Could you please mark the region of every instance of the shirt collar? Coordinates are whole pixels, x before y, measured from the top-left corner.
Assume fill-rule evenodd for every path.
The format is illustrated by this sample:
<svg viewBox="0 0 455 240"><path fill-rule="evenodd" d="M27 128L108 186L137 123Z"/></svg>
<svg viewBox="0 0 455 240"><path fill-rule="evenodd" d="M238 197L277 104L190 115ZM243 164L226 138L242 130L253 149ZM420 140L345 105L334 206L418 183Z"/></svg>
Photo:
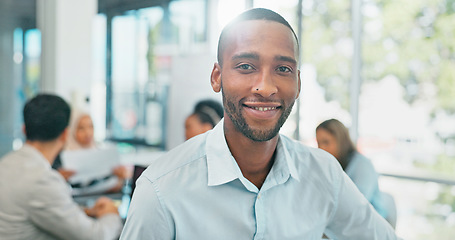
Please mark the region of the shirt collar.
<svg viewBox="0 0 455 240"><path fill-rule="evenodd" d="M277 151L274 166L272 167L272 171L276 174L280 172L293 178L298 181L300 181L295 164L294 160L291 157L288 148L291 147L287 145L284 139L284 137L280 135L279 140L277 146ZM277 167L274 169L275 165Z"/></svg>
<svg viewBox="0 0 455 240"><path fill-rule="evenodd" d="M224 184L239 178L242 174L239 168L228 147L224 134L224 119L222 119L208 134L206 142L207 163L208 173L208 186L214 186Z"/></svg>
<svg viewBox="0 0 455 240"><path fill-rule="evenodd" d="M230 151L225 138L224 131L224 118L214 127L214 129L208 133L206 144L208 175L208 186L212 186L221 185L237 179L241 180L243 182L244 178L242 173ZM300 182L295 165L288 151L285 143L280 136L277 147L277 151L274 164L267 178L266 183L271 178L272 184L280 184L285 182L290 176Z"/></svg>

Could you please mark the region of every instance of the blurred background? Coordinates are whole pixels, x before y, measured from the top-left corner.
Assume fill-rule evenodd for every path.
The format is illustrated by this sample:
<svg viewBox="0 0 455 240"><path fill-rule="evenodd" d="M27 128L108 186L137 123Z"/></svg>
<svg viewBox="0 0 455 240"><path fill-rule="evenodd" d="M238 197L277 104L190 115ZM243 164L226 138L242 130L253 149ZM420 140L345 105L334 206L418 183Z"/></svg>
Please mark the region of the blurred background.
<svg viewBox="0 0 455 240"><path fill-rule="evenodd" d="M302 92L288 121L282 129L282 133L316 148L315 129L320 122L330 118L337 118L348 126L360 152L370 158L381 175L379 188L395 197L398 214L396 232L405 239L428 240L454 239L455 230L455 0L239 0L0 0L0 156L23 145L24 138L22 131L22 108L26 100L40 92L58 93L74 106L89 107L94 123L96 140L115 142L122 153L129 153L141 150L160 151L171 149L184 141L184 122L198 100L205 99L221 100L221 95L213 93L210 84L210 73L216 58L218 35L225 24L242 11L254 7L265 7L278 12L288 20L300 37Z"/></svg>

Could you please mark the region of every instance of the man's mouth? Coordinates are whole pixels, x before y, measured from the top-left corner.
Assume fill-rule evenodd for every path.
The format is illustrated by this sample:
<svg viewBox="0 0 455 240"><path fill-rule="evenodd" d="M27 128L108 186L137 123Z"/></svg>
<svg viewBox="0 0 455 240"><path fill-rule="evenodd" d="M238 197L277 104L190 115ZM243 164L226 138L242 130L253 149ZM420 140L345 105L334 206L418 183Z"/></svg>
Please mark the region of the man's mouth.
<svg viewBox="0 0 455 240"><path fill-rule="evenodd" d="M260 111L268 111L275 110L281 108L281 103L279 102L260 102L250 101L246 101L242 103L243 106L249 108Z"/></svg>
<svg viewBox="0 0 455 240"><path fill-rule="evenodd" d="M249 107L259 111L268 111L277 109L277 107Z"/></svg>
<svg viewBox="0 0 455 240"><path fill-rule="evenodd" d="M259 119L263 119L263 120L275 118L282 106L279 102L245 102L241 105L243 105L246 112L249 115L255 118Z"/></svg>

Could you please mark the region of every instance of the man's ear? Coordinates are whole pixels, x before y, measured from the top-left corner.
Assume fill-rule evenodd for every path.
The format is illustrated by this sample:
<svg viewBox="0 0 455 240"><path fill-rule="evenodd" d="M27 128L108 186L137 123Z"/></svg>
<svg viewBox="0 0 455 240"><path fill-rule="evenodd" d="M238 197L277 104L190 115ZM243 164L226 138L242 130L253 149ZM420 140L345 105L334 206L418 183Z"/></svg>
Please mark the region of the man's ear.
<svg viewBox="0 0 455 240"><path fill-rule="evenodd" d="M24 123L22 126L22 131L24 135L25 137L26 135L26 128Z"/></svg>
<svg viewBox="0 0 455 240"><path fill-rule="evenodd" d="M211 79L211 85L213 90L218 93L219 92L221 91L221 66L217 63L215 63L213 69L212 68Z"/></svg>
<svg viewBox="0 0 455 240"><path fill-rule="evenodd" d="M299 97L301 89L301 80L300 75L300 71L299 69L297 74L298 80L298 92L296 98L297 99Z"/></svg>
<svg viewBox="0 0 455 240"><path fill-rule="evenodd" d="M59 137L59 140L63 142L63 143L67 143L66 142L68 138L69 133L69 129L70 128L66 127Z"/></svg>

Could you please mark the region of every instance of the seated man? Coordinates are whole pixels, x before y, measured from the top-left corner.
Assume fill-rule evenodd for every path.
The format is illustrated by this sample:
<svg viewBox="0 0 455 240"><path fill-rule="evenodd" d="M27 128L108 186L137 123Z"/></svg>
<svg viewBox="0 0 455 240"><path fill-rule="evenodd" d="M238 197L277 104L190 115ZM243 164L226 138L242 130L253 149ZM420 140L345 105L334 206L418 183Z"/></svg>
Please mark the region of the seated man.
<svg viewBox="0 0 455 240"><path fill-rule="evenodd" d="M223 94L224 117L214 129L193 138L173 149L152 163L138 179L121 239L154 239L158 240L185 239L215 239L219 240L244 239L320 239L325 232L331 239L346 240L394 240L398 239L392 228L373 208L343 171L334 157L322 150L307 147L278 133L291 112L292 107L300 92L299 49L297 38L288 22L277 13L266 9L251 9L240 15L225 27L220 35L218 49L218 61L212 69L211 84L214 91Z"/></svg>
<svg viewBox="0 0 455 240"><path fill-rule="evenodd" d="M73 200L68 187L63 177L55 170L50 167L52 163L65 144L68 134L67 128L70 115L70 107L62 98L53 95L40 94L26 103L23 113L25 127L26 143L22 148L7 155L0 159L0 235L2 239L113 239L118 237L122 227L122 223L115 205L109 198L98 199L93 208L84 210L79 207Z"/></svg>

